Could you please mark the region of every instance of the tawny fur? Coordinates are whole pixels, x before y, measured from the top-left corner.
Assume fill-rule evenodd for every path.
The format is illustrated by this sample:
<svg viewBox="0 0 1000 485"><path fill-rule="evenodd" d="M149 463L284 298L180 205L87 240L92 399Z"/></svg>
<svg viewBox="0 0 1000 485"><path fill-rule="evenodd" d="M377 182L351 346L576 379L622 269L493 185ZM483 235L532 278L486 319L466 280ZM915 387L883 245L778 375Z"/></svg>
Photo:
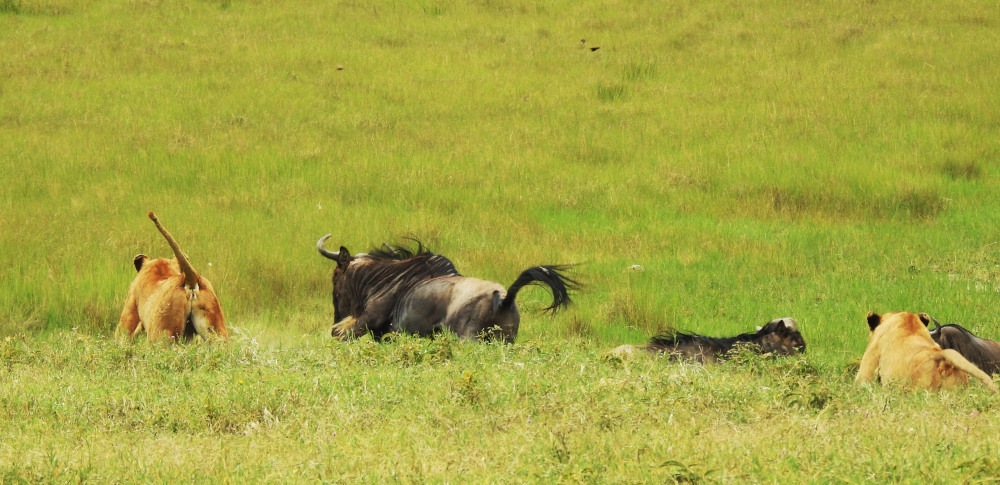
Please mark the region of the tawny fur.
<svg viewBox="0 0 1000 485"><path fill-rule="evenodd" d="M149 340L156 340L167 337L173 340L190 338L197 334L207 341L214 336L228 338L222 310L210 281L196 273L175 241L151 211L149 216L175 253L175 259L150 259L142 254L136 256L133 261L138 273L129 288L117 331L120 336L133 339L144 329Z"/></svg>
<svg viewBox="0 0 1000 485"><path fill-rule="evenodd" d="M997 387L989 376L954 350L943 350L933 340L928 330L916 314L905 312L891 312L881 315L869 312L868 321L870 330L869 341L856 378L856 382L870 382L878 378L883 382L898 382L905 386L931 390L947 389L967 385L969 374L981 381L994 393L998 391Z"/></svg>

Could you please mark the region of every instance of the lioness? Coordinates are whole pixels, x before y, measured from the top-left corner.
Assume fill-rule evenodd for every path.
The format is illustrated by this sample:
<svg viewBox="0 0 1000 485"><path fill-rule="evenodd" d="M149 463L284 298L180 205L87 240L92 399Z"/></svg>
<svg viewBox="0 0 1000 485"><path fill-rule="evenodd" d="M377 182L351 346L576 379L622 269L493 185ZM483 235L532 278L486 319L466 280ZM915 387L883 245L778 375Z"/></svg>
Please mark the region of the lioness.
<svg viewBox="0 0 1000 485"><path fill-rule="evenodd" d="M148 215L165 238L175 254L175 259L150 259L144 254L136 255L133 262L138 274L130 286L117 331L119 335L132 339L144 328L150 341L165 337L189 340L196 333L207 341L213 333L223 338L228 337L222 310L211 283L196 273L175 241L161 224L153 213L149 211Z"/></svg>
<svg viewBox="0 0 1000 485"><path fill-rule="evenodd" d="M870 330L869 342L861 362L856 381L869 382L876 379L876 372L883 382L891 380L903 381L907 385L932 390L946 389L961 385L967 385L969 374L980 380L994 393L999 390L990 377L954 350L943 350L933 341L929 332L918 315L906 312L891 312L883 315L869 313L867 319Z"/></svg>

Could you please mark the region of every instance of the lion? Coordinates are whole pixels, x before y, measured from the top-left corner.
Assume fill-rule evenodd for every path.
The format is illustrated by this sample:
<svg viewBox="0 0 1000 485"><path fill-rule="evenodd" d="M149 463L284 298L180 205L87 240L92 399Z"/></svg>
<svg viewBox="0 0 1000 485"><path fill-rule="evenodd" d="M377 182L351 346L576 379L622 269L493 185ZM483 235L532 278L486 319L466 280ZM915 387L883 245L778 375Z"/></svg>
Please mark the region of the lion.
<svg viewBox="0 0 1000 485"><path fill-rule="evenodd" d="M869 342L860 364L855 382L869 382L879 378L884 383L888 381L900 381L903 385L932 390L948 389L967 384L969 375L979 379L995 394L999 390L990 377L956 351L948 349L944 350L934 342L922 319L925 316L906 312L892 312L881 315L871 312L866 316L870 330Z"/></svg>
<svg viewBox="0 0 1000 485"><path fill-rule="evenodd" d="M148 340L157 340L167 336L173 341L180 339L189 340L197 334L207 341L214 335L223 338L228 337L221 306L209 280L197 274L176 242L158 220L152 211L147 214L168 242L175 255L174 259L150 259L144 254L136 255L133 262L138 274L130 285L117 332L121 336L132 340L145 328Z"/></svg>

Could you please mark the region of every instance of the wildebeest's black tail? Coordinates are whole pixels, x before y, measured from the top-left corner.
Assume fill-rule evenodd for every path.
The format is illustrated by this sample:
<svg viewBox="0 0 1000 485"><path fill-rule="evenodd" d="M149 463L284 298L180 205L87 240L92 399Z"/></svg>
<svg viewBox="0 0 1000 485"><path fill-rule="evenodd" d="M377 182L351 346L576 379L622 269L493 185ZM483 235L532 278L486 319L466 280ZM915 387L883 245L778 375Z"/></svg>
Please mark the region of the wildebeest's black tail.
<svg viewBox="0 0 1000 485"><path fill-rule="evenodd" d="M529 284L538 283L543 283L550 287L553 297L553 304L543 310L556 312L561 307L568 306L571 302L568 290L580 287L578 282L563 275L559 271L565 271L571 266L557 265L550 266L536 266L523 271L507 291L507 295L500 304L500 308L509 308L514 305L516 296L520 289Z"/></svg>

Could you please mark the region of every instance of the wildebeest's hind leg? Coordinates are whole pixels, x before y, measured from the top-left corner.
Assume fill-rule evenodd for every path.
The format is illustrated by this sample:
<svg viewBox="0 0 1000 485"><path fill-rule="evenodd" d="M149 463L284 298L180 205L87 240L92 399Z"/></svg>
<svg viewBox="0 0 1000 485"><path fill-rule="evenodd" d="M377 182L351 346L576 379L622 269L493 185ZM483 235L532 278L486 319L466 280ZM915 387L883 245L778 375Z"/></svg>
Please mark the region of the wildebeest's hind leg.
<svg viewBox="0 0 1000 485"><path fill-rule="evenodd" d="M496 318L499 316L503 317L510 316L511 312L516 317L517 308L507 309L500 309L499 314L494 314L494 309L499 306L494 302L495 295L491 293L487 295L482 295L468 301L463 305L450 313L445 322L445 326L462 338L474 340L493 340L512 341L516 337L517 325L516 320L512 329L506 324L506 320Z"/></svg>
<svg viewBox="0 0 1000 485"><path fill-rule="evenodd" d="M452 284L448 281L430 281L418 286L401 299L396 309L396 314L391 326L391 331L414 334L425 337L430 337L442 331L447 326L451 331L456 331L445 323L451 294Z"/></svg>

